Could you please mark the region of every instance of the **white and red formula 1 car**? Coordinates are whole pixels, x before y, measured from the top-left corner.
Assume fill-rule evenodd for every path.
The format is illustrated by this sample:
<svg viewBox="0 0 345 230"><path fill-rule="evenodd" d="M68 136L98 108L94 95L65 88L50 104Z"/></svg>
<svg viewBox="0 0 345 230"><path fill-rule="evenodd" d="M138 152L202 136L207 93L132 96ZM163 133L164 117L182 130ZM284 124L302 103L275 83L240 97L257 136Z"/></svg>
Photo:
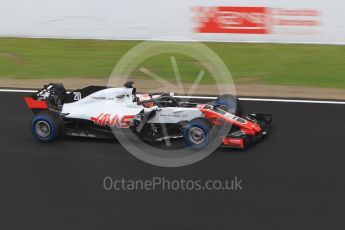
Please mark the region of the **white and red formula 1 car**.
<svg viewBox="0 0 345 230"><path fill-rule="evenodd" d="M203 104L184 102L168 94L161 93L157 94L137 94L132 82L127 82L123 87L111 88L92 86L67 93L62 84L49 84L30 97L25 97L26 104L34 113L31 126L33 136L41 142L49 142L58 139L61 135L80 136L102 138L114 138L113 128L130 129L143 140L147 142L155 142L169 138L182 137L186 145L196 148L203 148L209 143L210 131L213 127L222 127L226 124L231 125L231 127L221 141L223 146L239 148L244 148L251 143L261 139L269 133L271 127L272 115L262 113L250 113L244 114L237 98L230 95L224 95L212 102ZM162 124L164 124L166 132L162 132Z"/></svg>

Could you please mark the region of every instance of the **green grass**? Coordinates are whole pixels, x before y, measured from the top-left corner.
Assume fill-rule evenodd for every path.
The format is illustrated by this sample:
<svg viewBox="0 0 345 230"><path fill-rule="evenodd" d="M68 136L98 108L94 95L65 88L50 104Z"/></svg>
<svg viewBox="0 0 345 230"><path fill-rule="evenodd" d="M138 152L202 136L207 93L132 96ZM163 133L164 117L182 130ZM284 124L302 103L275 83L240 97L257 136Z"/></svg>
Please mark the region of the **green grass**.
<svg viewBox="0 0 345 230"><path fill-rule="evenodd" d="M291 85L345 88L345 46L319 45L264 44L226 43L203 43L219 55L229 68L235 81L240 82L271 84L276 85ZM129 50L140 42L134 41L73 40L49 39L34 39L0 38L0 77L6 77L18 79L45 78L88 77L108 77L119 59ZM175 55L183 82L193 82L200 70L200 64L189 57L173 53L169 53L151 58L140 64L163 78L170 79L174 78L174 74L169 57ZM207 71L202 83L212 83L212 77ZM142 78L146 76L136 69L132 75Z"/></svg>

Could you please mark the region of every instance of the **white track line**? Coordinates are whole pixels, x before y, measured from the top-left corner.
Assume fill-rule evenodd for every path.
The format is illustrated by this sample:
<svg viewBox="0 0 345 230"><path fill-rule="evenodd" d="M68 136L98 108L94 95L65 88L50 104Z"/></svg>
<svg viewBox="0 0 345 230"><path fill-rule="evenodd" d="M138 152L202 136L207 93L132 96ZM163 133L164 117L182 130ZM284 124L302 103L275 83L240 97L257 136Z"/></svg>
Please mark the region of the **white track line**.
<svg viewBox="0 0 345 230"><path fill-rule="evenodd" d="M172 96L176 98L191 99L208 99L213 100L217 98L218 97L214 97L200 96L179 96L175 95L177 96Z"/></svg>
<svg viewBox="0 0 345 230"><path fill-rule="evenodd" d="M245 98L239 97L239 100L246 101L254 101L273 102L281 102L300 103L309 103L328 104L345 104L345 101L329 101L311 100L304 100L286 99L280 99L262 98ZM173 96L177 98L194 99L208 99L213 100L217 98L218 97L214 97L196 96Z"/></svg>
<svg viewBox="0 0 345 230"><path fill-rule="evenodd" d="M297 103L307 103L326 104L338 104L345 105L345 101L335 101L315 100L305 100L285 99L265 98L245 98L239 97L239 100L246 101L253 101L272 102L278 102ZM0 92L6 92L25 93L34 93L38 91L36 90L32 90L14 89L0 89ZM198 99L213 100L217 98L218 97L202 96L173 96L177 98L194 99Z"/></svg>
<svg viewBox="0 0 345 230"><path fill-rule="evenodd" d="M345 106L345 101L329 101L311 100L303 100L285 99L274 99L266 98L268 99L262 98L241 98L240 96L239 100L246 101L255 101L272 102L280 102L297 103L308 103L325 104L344 104Z"/></svg>
<svg viewBox="0 0 345 230"><path fill-rule="evenodd" d="M27 92L32 93L37 92L37 90L29 90L15 89L0 89L0 92L18 92L23 93Z"/></svg>

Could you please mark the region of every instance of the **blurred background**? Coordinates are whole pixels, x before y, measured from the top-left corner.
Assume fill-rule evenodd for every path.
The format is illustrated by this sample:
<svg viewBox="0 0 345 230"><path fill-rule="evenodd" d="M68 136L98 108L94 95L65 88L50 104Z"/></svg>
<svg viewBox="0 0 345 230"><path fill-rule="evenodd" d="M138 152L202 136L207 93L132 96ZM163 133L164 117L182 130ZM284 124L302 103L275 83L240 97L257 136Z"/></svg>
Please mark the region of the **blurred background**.
<svg viewBox="0 0 345 230"><path fill-rule="evenodd" d="M63 83L67 89L106 84L117 62L130 50L142 41L154 39L158 42L187 42L192 40L201 42L215 52L224 62L229 69L235 82L237 94L241 96L325 99L345 99L345 0L176 0L172 1L158 0L0 0L0 128L0 182L0 229L58 229L146 229L265 229L344 229L345 160L344 155L344 102L314 103L276 102L261 100L241 100L245 111L273 113L273 135L245 151L220 149L204 160L190 166L178 168L154 167L134 158L117 142L79 138L67 138L52 144L41 144L33 140L30 128L31 114L22 97L31 93L7 93L5 87L37 89L50 82ZM244 181L244 191L105 191L102 182L107 175L115 179L146 180L158 176L173 180L227 180L235 176ZM190 57L174 53L164 53L143 61L139 67L144 67L168 81L173 81L175 75L171 60L174 55L184 84L191 84L199 74L201 65ZM138 90L151 89L153 85L152 79L135 68L131 75ZM216 88L210 73L206 72L195 94L209 94Z"/></svg>
<svg viewBox="0 0 345 230"><path fill-rule="evenodd" d="M217 53L229 68L236 84L238 94L252 96L267 96L345 99L345 46L345 21L343 17L344 1L336 0L329 2L318 0L298 0L282 1L266 0L218 1L193 0L168 2L155 0L140 1L82 0L67 1L35 0L22 1L16 0L1 0L0 5L2 11L0 15L0 87L37 88L48 82L62 82L69 88L82 87L91 84L104 85L117 62L126 52L143 40L172 41L186 42L191 41L200 41ZM142 65L168 80L173 80L173 72L169 58L173 53L149 58ZM189 58L181 55L175 55L183 82L192 83L200 70L199 65ZM149 79L139 71L134 71L132 75L141 84L150 85ZM212 88L212 77L207 72L201 83Z"/></svg>

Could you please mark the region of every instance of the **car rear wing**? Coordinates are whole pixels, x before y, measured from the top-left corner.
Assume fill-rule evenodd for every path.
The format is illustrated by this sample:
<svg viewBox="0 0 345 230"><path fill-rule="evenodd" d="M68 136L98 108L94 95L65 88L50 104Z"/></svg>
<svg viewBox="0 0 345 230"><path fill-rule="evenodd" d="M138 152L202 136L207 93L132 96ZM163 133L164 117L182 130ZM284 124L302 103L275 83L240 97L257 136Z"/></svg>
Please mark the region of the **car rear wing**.
<svg viewBox="0 0 345 230"><path fill-rule="evenodd" d="M101 86L90 86L80 89L75 90L73 91L67 92L63 84L57 83L51 83L46 85L35 93L28 97L24 98L28 108L31 109L36 115L36 113L46 109L61 110L64 103L70 103L75 102L93 93L106 88L107 87Z"/></svg>
<svg viewBox="0 0 345 230"><path fill-rule="evenodd" d="M28 108L33 109L48 109L48 105L46 101L44 100L36 100L31 97L24 97L24 99L26 103Z"/></svg>
<svg viewBox="0 0 345 230"><path fill-rule="evenodd" d="M62 106L65 96L66 98L67 93L63 85L61 84L55 83L51 83L47 85L46 85L35 93L30 96L26 97L24 97L24 99L28 108L32 110L34 114L36 114L42 110L51 109L60 110L58 109Z"/></svg>

